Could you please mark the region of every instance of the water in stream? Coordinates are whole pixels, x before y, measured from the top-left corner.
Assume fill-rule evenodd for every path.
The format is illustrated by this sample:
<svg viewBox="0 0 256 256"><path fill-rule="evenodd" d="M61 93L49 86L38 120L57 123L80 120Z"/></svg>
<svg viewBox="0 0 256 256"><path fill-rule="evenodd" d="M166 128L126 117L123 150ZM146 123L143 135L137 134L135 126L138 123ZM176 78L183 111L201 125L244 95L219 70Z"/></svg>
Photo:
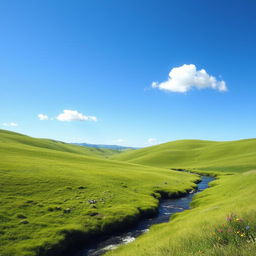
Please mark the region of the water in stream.
<svg viewBox="0 0 256 256"><path fill-rule="evenodd" d="M214 178L206 176L202 176L202 181L198 184L198 188L196 192L188 194L186 196L176 199L165 199L160 201L159 209L159 213L154 217L142 220L134 227L129 230L110 236L101 239L101 241L96 241L95 243L91 244L85 249L74 255L77 256L98 256L104 254L107 250L112 250L123 244L125 244L133 241L139 236L149 230L150 226L161 223L168 222L170 218L174 213L181 212L185 210L190 208L190 203L194 195L202 191L208 187L208 183L214 179Z"/></svg>

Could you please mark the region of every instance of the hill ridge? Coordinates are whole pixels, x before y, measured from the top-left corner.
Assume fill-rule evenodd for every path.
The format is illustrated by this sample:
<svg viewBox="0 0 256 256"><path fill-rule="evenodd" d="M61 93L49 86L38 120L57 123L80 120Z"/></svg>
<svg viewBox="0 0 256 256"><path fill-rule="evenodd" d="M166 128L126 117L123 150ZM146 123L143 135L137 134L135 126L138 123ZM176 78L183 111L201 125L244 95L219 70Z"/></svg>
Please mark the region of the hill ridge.
<svg viewBox="0 0 256 256"><path fill-rule="evenodd" d="M140 149L134 151L124 152L111 158L116 160L136 163L146 165L168 168L185 168L216 169L228 171L230 169L239 171L245 171L256 167L256 154L255 150L256 146L256 138L246 139L231 141L219 141L197 140L178 140Z"/></svg>

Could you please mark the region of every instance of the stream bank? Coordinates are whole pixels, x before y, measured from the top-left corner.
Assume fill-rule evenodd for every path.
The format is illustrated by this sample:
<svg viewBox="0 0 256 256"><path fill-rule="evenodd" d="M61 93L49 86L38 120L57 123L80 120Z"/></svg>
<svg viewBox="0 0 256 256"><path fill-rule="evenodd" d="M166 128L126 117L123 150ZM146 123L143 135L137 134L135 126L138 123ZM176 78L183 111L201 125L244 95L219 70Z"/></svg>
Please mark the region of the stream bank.
<svg viewBox="0 0 256 256"><path fill-rule="evenodd" d="M157 224L163 223L169 221L171 216L176 213L181 212L190 208L190 203L195 194L199 193L208 187L209 182L215 179L208 176L201 176L202 180L198 183L198 187L196 191L192 191L184 195L180 195L183 197L168 199L161 199L159 204L158 213L153 217L146 218L139 221L134 227L130 228L125 231L116 233L117 234L103 236L99 239L94 241L90 243L90 245L83 249L78 252L71 253L72 256L98 256L102 255L108 251L115 249L121 245L129 243L135 240L136 238L144 233L149 231L150 226Z"/></svg>

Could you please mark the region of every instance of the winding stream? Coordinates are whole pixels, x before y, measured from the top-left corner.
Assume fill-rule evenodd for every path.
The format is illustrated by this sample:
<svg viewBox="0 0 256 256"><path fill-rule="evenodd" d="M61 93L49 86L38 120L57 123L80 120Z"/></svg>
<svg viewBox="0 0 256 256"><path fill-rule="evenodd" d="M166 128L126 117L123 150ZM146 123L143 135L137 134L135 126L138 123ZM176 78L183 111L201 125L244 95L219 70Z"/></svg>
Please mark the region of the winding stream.
<svg viewBox="0 0 256 256"><path fill-rule="evenodd" d="M73 256L97 256L101 255L110 250L112 250L123 244L129 243L135 240L136 238L149 230L150 226L161 223L168 222L170 218L174 213L181 212L190 208L190 203L192 199L195 194L199 193L208 187L208 183L214 179L214 178L206 176L201 176L202 180L198 185L198 188L196 192L190 193L183 197L175 199L165 199L160 201L158 214L156 216L142 220L134 227L128 230L119 233L112 236L103 237L100 241L96 241L86 248L79 252Z"/></svg>

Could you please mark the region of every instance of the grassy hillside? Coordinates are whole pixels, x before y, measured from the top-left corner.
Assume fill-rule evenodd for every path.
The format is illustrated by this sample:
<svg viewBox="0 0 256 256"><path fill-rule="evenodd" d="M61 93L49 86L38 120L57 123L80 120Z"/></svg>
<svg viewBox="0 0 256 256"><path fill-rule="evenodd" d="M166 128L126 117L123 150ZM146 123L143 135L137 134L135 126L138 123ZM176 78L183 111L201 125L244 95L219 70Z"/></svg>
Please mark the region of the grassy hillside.
<svg viewBox="0 0 256 256"><path fill-rule="evenodd" d="M37 139L6 131L0 130L0 193L1 197L0 206L0 256L9 256L56 255L66 248L81 239L84 243L88 237L103 232L113 231L125 225L129 225L142 215L154 212L158 203L159 192L163 191L171 196L184 193L196 185L192 182L199 179L196 175L176 172L165 169L108 160L102 157L102 153L97 150L44 139Z"/></svg>
<svg viewBox="0 0 256 256"><path fill-rule="evenodd" d="M117 156L113 156L114 159L151 166L158 166L168 168L187 168L202 173L206 172L218 176L218 179L211 184L212 187L197 195L192 203L193 209L174 215L171 222L153 226L148 233L142 236L133 243L121 247L115 251L107 253L110 256L128 256L132 255L149 256L167 256L171 255L180 256L196 256L200 255L211 256L254 256L256 251L256 201L255 197L256 191L256 139L250 139L237 141L220 142L193 140L188 140L176 141L120 154Z"/></svg>
<svg viewBox="0 0 256 256"><path fill-rule="evenodd" d="M75 145L58 141L46 139L37 139L21 134L11 132L6 130L1 130L0 128L0 142L3 146L5 143L7 148L12 146L13 143L15 148L20 147L22 151L24 147L24 146L29 147L45 148L46 149L54 150L79 154L96 157L108 157L112 155L120 153L120 151L116 150L109 149L95 148L86 147L77 145Z"/></svg>
<svg viewBox="0 0 256 256"><path fill-rule="evenodd" d="M112 252L107 253L107 256L129 256L133 255L146 256L238 256L255 256L256 248L256 199L255 195L256 191L256 171L249 171L241 174L237 174L225 176L220 176L218 180L212 182L210 188L197 195L192 204L193 208L189 210L174 215L170 222L153 226L148 233L140 237L133 243L123 246Z"/></svg>
<svg viewBox="0 0 256 256"><path fill-rule="evenodd" d="M256 168L256 139L248 139L244 140L223 142L219 142L196 140L187 140L175 141L133 151L122 153L111 157L113 159L146 165L169 168L197 168L213 170L230 171L245 171Z"/></svg>

